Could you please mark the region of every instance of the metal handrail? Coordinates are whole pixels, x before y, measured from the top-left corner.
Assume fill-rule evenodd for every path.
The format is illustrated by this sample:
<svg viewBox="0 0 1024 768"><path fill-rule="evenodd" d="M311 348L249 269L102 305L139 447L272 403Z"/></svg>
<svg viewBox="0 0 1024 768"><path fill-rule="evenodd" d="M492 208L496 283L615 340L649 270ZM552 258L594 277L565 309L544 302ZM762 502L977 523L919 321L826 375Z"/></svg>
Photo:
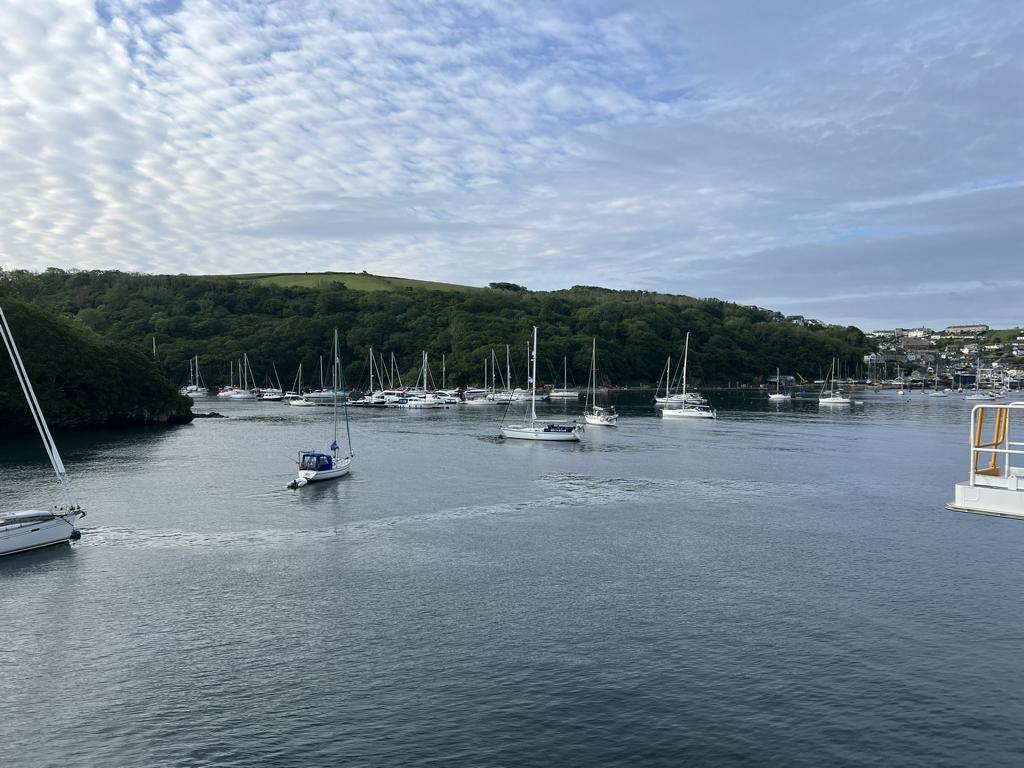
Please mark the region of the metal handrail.
<svg viewBox="0 0 1024 768"><path fill-rule="evenodd" d="M970 484L974 486L976 475L987 476L1010 477L1010 457L1014 455L1024 456L1024 450L1011 446L1024 446L1024 442L1011 441L1009 424L1011 411L1024 411L1024 402L1016 402L1008 404L997 404L977 405L972 408L970 442ZM981 442L986 410L994 410L996 418L991 442ZM979 467L982 452L990 455L988 466ZM1003 466L999 466L999 456L1004 457Z"/></svg>

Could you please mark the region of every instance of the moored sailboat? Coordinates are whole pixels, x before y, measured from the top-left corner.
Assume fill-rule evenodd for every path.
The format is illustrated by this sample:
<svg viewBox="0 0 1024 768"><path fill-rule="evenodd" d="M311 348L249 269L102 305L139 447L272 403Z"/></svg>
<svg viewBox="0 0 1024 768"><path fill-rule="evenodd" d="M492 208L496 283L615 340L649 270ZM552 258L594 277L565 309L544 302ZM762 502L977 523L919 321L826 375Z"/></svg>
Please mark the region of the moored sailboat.
<svg viewBox="0 0 1024 768"><path fill-rule="evenodd" d="M536 374L537 352L537 327L533 326L533 342L530 358L532 366L532 375L529 376L530 389L530 418L529 423L505 426L501 426L499 438L522 439L541 441L577 442L584 428L575 421L571 422L554 420L538 420L536 413Z"/></svg>
<svg viewBox="0 0 1024 768"><path fill-rule="evenodd" d="M613 427L617 426L618 415L615 410L614 406L603 407L596 404L597 383L596 366L596 338L592 338L592 360L585 405L584 417L587 424L598 426L608 426Z"/></svg>
<svg viewBox="0 0 1024 768"><path fill-rule="evenodd" d="M837 369L838 367L836 358L833 358L828 377L826 378L818 398L819 404L828 406L837 405L850 405L852 401L850 398L844 396L840 389L837 388L836 381Z"/></svg>
<svg viewBox="0 0 1024 768"><path fill-rule="evenodd" d="M688 352L689 332L687 332L684 345L684 359L682 371L680 401L669 401L661 412L661 417L671 419L689 418L712 419L717 418L717 413L704 402L693 402L687 400L686 383L688 359Z"/></svg>

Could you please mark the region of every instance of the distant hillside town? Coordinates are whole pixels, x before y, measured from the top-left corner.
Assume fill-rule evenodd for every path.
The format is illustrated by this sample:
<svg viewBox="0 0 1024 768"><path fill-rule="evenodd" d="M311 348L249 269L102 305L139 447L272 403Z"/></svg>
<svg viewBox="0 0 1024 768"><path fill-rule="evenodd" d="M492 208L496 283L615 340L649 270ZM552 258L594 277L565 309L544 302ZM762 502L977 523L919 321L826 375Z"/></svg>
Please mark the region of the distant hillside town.
<svg viewBox="0 0 1024 768"><path fill-rule="evenodd" d="M926 327L874 330L866 336L877 343L877 350L864 356L864 363L875 380L892 381L909 386L942 386L956 389L975 387L980 378L980 387L998 387L1021 388L1024 377L1024 329L991 329L987 324L949 325L940 332Z"/></svg>

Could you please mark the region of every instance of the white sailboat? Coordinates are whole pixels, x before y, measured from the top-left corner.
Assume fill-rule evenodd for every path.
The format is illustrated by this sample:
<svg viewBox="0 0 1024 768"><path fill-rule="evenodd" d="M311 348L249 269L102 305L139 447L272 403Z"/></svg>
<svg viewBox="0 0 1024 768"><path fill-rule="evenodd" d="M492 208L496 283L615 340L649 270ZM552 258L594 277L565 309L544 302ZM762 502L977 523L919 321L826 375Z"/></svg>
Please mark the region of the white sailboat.
<svg viewBox="0 0 1024 768"><path fill-rule="evenodd" d="M776 391L768 394L769 400L774 401L782 401L791 399L791 395L788 391L782 393L780 384L781 378L779 368L777 368L776 381Z"/></svg>
<svg viewBox="0 0 1024 768"><path fill-rule="evenodd" d="M333 390L334 394L333 407L333 440L327 453L310 450L299 451L298 476L289 484L289 488L299 488L311 482L330 480L342 477L349 473L353 457L347 402L344 406L345 427L348 451L341 456L338 441L338 391L341 384L341 372L338 333L335 328L333 356Z"/></svg>
<svg viewBox="0 0 1024 768"><path fill-rule="evenodd" d="M587 392L584 416L587 424L598 426L608 426L613 427L617 426L618 415L615 410L614 406L603 407L596 404L597 383L596 368L596 337L592 341L592 360Z"/></svg>
<svg viewBox="0 0 1024 768"><path fill-rule="evenodd" d="M240 387L229 394L229 398L233 400L249 400L256 399L256 395L250 388L250 380L249 375L251 371L247 355L247 353L243 353L243 361L240 362L239 369L239 375Z"/></svg>
<svg viewBox="0 0 1024 768"><path fill-rule="evenodd" d="M209 390L202 382L199 371L199 359L197 354L194 358L189 361L190 365L189 384L180 389L179 393L193 398L200 397L207 397Z"/></svg>
<svg viewBox="0 0 1024 768"><path fill-rule="evenodd" d="M824 383L818 399L819 404L828 406L839 405L851 405L851 399L844 396L840 390L836 388L835 379L837 366L837 362L834 357L830 369L829 374Z"/></svg>
<svg viewBox="0 0 1024 768"><path fill-rule="evenodd" d="M563 357L563 388L559 389L555 388L551 390L547 396L551 399L578 399L579 395L579 391L568 388L567 373L567 357Z"/></svg>
<svg viewBox="0 0 1024 768"><path fill-rule="evenodd" d="M969 391L963 399L967 401L987 401L996 399L995 395L990 390L981 390L981 355L979 352L978 359L978 363L976 377L975 388Z"/></svg>
<svg viewBox="0 0 1024 768"><path fill-rule="evenodd" d="M30 510L0 512L0 555L7 555L76 540L82 535L75 526L76 519L87 515L73 500L65 468L23 364L5 315L0 308L0 334L7 349L30 411L57 478L64 502L50 511Z"/></svg>
<svg viewBox="0 0 1024 768"><path fill-rule="evenodd" d="M543 441L579 441L584 427L576 422L558 421L538 421L536 414L536 374L537 352L537 327L533 326L533 343L530 357L532 368L532 375L528 378L531 386L530 407L530 420L528 424L502 426L500 430L500 437L512 439L523 439Z"/></svg>
<svg viewBox="0 0 1024 768"><path fill-rule="evenodd" d="M684 360L681 379L681 404L676 405L677 401L670 400L661 412L661 417L670 419L689 418L717 419L717 413L705 403L697 403L687 400L686 379L688 360L688 344L690 332L687 332L684 347Z"/></svg>

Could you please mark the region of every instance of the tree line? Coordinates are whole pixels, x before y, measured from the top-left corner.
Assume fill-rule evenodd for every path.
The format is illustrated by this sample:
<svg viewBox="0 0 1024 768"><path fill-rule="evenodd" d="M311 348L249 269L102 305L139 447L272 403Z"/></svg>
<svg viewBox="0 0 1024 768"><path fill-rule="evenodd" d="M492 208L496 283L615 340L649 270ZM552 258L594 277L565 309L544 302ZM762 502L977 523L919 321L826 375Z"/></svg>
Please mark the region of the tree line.
<svg viewBox="0 0 1024 768"><path fill-rule="evenodd" d="M516 383L525 384L525 346L534 324L540 328L538 377L542 383L562 382L563 356L568 360L570 384L587 382L592 337L597 339L601 383L619 386L656 383L668 357L680 358L686 333L690 331L689 380L695 386L714 386L736 381L757 383L776 371L813 378L836 357L851 366L868 350L863 333L854 327L804 327L775 320L768 310L709 299L583 286L558 291L534 292L512 284L493 283L491 287L464 291L443 291L415 288L364 293L328 281L313 288L281 286L226 277L151 275L120 272L49 269L41 273L18 270L0 272L0 288L40 307L68 315L104 338L147 352L155 338L158 366L171 381L180 385L188 379L189 359L199 354L201 371L208 386L227 384L230 362L247 354L257 374L257 385L265 384L273 362L287 388L300 362L306 372L318 372L320 356L328 354L335 326L340 330L346 378L354 388L369 384L368 351L395 355L406 381L416 378L423 350L429 352L433 376L439 383L441 354L445 354L448 386L482 385L484 360L496 349L503 370L506 344L511 344Z"/></svg>

